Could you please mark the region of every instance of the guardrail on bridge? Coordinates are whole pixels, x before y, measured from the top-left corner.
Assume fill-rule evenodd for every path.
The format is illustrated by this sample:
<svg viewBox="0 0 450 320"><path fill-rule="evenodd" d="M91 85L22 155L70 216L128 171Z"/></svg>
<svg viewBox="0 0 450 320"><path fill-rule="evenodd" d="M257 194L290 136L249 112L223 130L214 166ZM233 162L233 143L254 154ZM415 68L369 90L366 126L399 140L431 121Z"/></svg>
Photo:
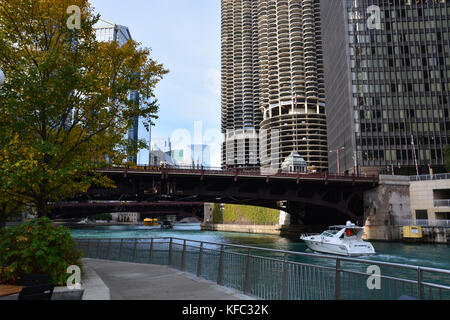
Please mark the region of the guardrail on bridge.
<svg viewBox="0 0 450 320"><path fill-rule="evenodd" d="M282 169L266 172L258 168L243 168L225 169L209 167L193 167L163 166L159 167L151 166L137 166L133 167L115 167L98 169L98 172L123 172L124 174L131 173L151 173L178 174L208 175L212 176L214 175L242 177L255 177L288 178L303 180L317 180L350 181L368 183L378 183L379 179L378 175L359 175L337 174L333 174L325 172L309 173L294 172L294 173L283 171Z"/></svg>

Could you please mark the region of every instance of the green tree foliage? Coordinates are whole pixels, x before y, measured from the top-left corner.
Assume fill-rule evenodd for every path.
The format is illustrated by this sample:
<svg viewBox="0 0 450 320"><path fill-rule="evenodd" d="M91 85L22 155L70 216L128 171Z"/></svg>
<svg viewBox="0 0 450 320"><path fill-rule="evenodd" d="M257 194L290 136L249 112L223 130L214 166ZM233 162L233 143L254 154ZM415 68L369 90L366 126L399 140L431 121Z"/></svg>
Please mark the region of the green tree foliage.
<svg viewBox="0 0 450 320"><path fill-rule="evenodd" d="M6 76L6 82L0 89L0 209L6 202L4 216L25 204L33 206L40 217L50 215L49 203L57 202L87 191L92 184L105 187L114 187L112 181L96 173L96 169L109 164L123 164L130 148L135 152L142 144L132 146L123 144L123 138L137 116L141 118L147 128L159 109L154 94L154 88L168 71L160 64L150 58L150 50L131 40L122 46L112 42L97 42L93 26L100 17L93 15L93 9L87 0L9 0L0 2L0 65ZM81 29L70 30L67 26L68 19L67 8L76 4L81 10ZM141 97L139 102L130 101L129 94L135 90Z"/></svg>
<svg viewBox="0 0 450 320"><path fill-rule="evenodd" d="M2 229L5 225L8 218L11 218L15 216L19 216L20 215L20 211L19 211L22 207L20 200L17 200L5 198L1 199L0 197L0 229Z"/></svg>
<svg viewBox="0 0 450 320"><path fill-rule="evenodd" d="M51 283L58 285L65 285L67 280L70 275L66 273L68 266L75 265L81 267L81 253L75 250L75 243L70 234L70 230L66 228L53 226L51 222L48 218L41 218L19 225L18 227L8 228L0 230L0 284L12 284L19 283L22 278L28 274L49 274Z"/></svg>

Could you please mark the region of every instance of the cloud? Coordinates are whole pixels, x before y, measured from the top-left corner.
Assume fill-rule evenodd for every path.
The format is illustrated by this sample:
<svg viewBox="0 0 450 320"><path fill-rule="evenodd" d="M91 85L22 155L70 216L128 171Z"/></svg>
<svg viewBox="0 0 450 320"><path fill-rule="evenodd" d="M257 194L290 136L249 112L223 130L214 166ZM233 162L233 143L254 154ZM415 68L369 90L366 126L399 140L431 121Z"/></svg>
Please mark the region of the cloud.
<svg viewBox="0 0 450 320"><path fill-rule="evenodd" d="M104 19L129 27L133 39L141 43L143 47L152 47L151 57L163 65L171 71L157 86L155 93L160 106L159 117L153 130L152 135L169 137L178 129L184 129L194 134L194 121L202 121L204 130L213 129L220 130L220 118L221 114L220 103L221 74L220 70L221 58L220 1L202 0L182 0L160 1L136 0L127 1L111 0L91 0L92 4ZM220 165L220 152L215 151L212 155L214 165ZM148 140L148 134L141 124L139 131L139 138ZM140 152L139 161L143 163L148 160L148 151Z"/></svg>

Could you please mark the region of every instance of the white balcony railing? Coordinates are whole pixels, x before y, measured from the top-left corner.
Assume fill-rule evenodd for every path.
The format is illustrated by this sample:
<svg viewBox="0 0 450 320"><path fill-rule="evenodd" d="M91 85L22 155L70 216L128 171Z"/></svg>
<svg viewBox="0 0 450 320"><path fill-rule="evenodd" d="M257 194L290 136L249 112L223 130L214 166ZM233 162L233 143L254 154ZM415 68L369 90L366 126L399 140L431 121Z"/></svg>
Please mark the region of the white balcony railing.
<svg viewBox="0 0 450 320"><path fill-rule="evenodd" d="M424 220L404 219L396 219L395 224L398 226L411 226L432 227L437 227L450 228L450 220Z"/></svg>
<svg viewBox="0 0 450 320"><path fill-rule="evenodd" d="M434 200L434 207L450 207L450 199L443 199L441 200Z"/></svg>
<svg viewBox="0 0 450 320"><path fill-rule="evenodd" d="M450 173L445 173L447 174L441 174L425 175L411 176L409 177L410 181L418 181L437 180L441 180L450 179Z"/></svg>

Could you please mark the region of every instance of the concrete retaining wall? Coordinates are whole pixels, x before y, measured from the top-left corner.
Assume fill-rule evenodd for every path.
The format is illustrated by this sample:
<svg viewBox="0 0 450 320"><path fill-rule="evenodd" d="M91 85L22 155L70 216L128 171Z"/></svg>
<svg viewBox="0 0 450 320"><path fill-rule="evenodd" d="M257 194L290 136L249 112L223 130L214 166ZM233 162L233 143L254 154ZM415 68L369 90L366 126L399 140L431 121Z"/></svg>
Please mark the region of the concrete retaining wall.
<svg viewBox="0 0 450 320"><path fill-rule="evenodd" d="M365 192L364 196L365 240L393 241L397 241L401 240L401 234L395 224L395 219L406 219L411 218L409 186L409 178L400 176L380 176L380 185L376 188Z"/></svg>
<svg viewBox="0 0 450 320"><path fill-rule="evenodd" d="M201 225L202 230L211 231L233 232L250 233L263 234L280 235L282 226L278 225L249 225L227 224L217 224L205 223Z"/></svg>
<svg viewBox="0 0 450 320"><path fill-rule="evenodd" d="M428 243L441 244L449 244L450 242L450 230L449 228L437 227L422 227L422 229L423 237L422 242Z"/></svg>
<svg viewBox="0 0 450 320"><path fill-rule="evenodd" d="M403 241L403 227L399 226L365 226L366 231L366 235L363 239L370 241ZM434 227L422 227L423 237L424 238L418 241L424 243L443 244L450 244L450 228ZM371 238L366 237L368 233Z"/></svg>

